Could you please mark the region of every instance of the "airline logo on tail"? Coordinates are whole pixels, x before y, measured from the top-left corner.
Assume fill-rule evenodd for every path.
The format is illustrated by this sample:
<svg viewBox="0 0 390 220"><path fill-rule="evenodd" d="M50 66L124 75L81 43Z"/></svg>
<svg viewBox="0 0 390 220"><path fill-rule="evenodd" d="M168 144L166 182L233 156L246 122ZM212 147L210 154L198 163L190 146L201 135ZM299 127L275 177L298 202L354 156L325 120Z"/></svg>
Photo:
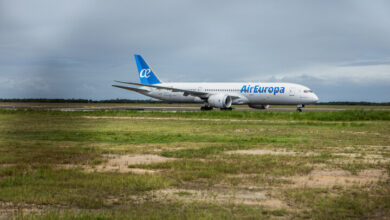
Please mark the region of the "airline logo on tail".
<svg viewBox="0 0 390 220"><path fill-rule="evenodd" d="M158 78L154 73L153 71L145 61L142 57L141 55L136 54L134 55L138 70L139 74L140 81L142 84L149 85L156 84L160 84L161 82Z"/></svg>
<svg viewBox="0 0 390 220"><path fill-rule="evenodd" d="M139 74L141 78L149 78L150 77L149 73L151 72L151 69L142 69Z"/></svg>

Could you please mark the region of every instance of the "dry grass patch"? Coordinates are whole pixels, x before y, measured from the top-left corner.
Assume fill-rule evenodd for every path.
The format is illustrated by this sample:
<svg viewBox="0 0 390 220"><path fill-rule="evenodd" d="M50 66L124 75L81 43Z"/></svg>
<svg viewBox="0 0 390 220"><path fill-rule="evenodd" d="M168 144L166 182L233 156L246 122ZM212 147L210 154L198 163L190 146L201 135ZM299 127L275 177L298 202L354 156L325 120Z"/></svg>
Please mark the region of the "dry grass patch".
<svg viewBox="0 0 390 220"><path fill-rule="evenodd" d="M336 158L330 161L341 164L350 163L354 163L358 162L370 164L385 163L386 163L390 162L390 158L387 158L381 155L377 154L368 154L362 153L364 154L354 153L335 153L334 156L340 156L344 158Z"/></svg>
<svg viewBox="0 0 390 220"><path fill-rule="evenodd" d="M377 151L384 152L390 152L390 146L388 146L382 145L384 146L376 145L355 145L353 146L347 146L342 148L342 150L352 151L367 152L379 152ZM331 149L336 150L336 149L331 148Z"/></svg>
<svg viewBox="0 0 390 220"><path fill-rule="evenodd" d="M369 159L376 160L380 160L387 159L382 156L383 155L373 154L367 154L351 153L335 153L332 155L337 156L347 157L354 158Z"/></svg>
<svg viewBox="0 0 390 220"><path fill-rule="evenodd" d="M197 149L210 146L220 146L224 145L222 143L206 142L176 142L178 143L160 144L156 144L151 147L153 147L153 151L156 152L160 152L166 150L174 150L193 149ZM147 147L150 148L151 146L147 146L143 145L143 147Z"/></svg>
<svg viewBox="0 0 390 220"><path fill-rule="evenodd" d="M349 172L344 170L338 169L330 170L332 169L326 169L322 170L313 170L309 175L305 176L299 176L287 177L286 179L290 180L295 183L290 186L293 187L304 187L325 188L329 187L338 186L346 187L354 185L364 185L372 183L376 183L383 180L387 179L388 176L385 170L379 169L367 169L360 171L357 175L353 175Z"/></svg>
<svg viewBox="0 0 390 220"><path fill-rule="evenodd" d="M152 174L158 172L157 170L144 169L140 168L129 168L130 165L150 164L157 163L161 163L173 160L176 160L172 158L167 158L162 156L149 154L125 155L116 155L110 154L99 164L94 166L86 165L81 165L83 166L71 164L58 165L58 167L67 169L80 168L87 172L114 172L123 173L146 174Z"/></svg>
<svg viewBox="0 0 390 220"><path fill-rule="evenodd" d="M334 164L338 164L340 165L347 164L357 164L355 163L362 164L371 164L369 165L382 164L388 163L390 162L390 158L384 158L380 155L367 155L369 156L359 157L351 157L337 158L331 159L328 161Z"/></svg>
<svg viewBox="0 0 390 220"><path fill-rule="evenodd" d="M158 163L166 162L175 159L163 157L158 155L146 154L144 155L140 154L138 155L109 155L107 158L107 162L96 166L90 169L94 171L101 172L114 172L125 173L129 172L138 173L153 173L157 171L137 168L129 168L129 165L147 164Z"/></svg>
<svg viewBox="0 0 390 220"><path fill-rule="evenodd" d="M266 191L251 190L243 189L237 189L218 187L214 187L210 189L197 190L193 189L164 189L151 192L150 195L154 200L159 201L171 201L175 202L179 201L184 202L195 202L193 201L202 202L225 203L241 204L246 205L264 206L268 208L275 209L280 209L289 207L282 201L274 198L268 197Z"/></svg>
<svg viewBox="0 0 390 220"><path fill-rule="evenodd" d="M380 136L384 135L377 132L373 132L361 131L353 131L343 130L339 132L344 133L356 135L363 135L367 136L371 135L376 136Z"/></svg>
<svg viewBox="0 0 390 220"><path fill-rule="evenodd" d="M51 207L46 205L42 205L32 204L23 203L15 204L11 202L4 202L0 201L0 219L12 219L16 216L20 215L21 213L24 215L38 215L43 213L49 210Z"/></svg>

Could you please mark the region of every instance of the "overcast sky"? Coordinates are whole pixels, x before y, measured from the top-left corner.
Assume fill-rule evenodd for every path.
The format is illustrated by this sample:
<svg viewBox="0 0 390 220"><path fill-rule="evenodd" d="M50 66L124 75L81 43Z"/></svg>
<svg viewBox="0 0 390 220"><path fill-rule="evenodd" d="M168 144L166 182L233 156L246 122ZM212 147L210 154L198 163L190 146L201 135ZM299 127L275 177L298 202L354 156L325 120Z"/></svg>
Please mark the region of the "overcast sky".
<svg viewBox="0 0 390 220"><path fill-rule="evenodd" d="M200 82L278 81L299 83L307 86L316 92L321 101L390 101L390 1L359 0L343 1L273 1L187 1L183 0L127 1L51 1L0 1L0 98L74 98L97 99L134 98L149 99L132 92L111 87L114 80L139 82L133 54L138 53L144 57L162 81Z"/></svg>

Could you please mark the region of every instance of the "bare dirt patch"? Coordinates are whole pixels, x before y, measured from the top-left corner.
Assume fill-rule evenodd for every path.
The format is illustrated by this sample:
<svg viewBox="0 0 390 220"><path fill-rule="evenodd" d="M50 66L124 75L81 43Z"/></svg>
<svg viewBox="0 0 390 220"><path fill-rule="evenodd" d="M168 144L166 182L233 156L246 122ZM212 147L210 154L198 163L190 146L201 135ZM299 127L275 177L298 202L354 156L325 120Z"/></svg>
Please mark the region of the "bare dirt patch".
<svg viewBox="0 0 390 220"><path fill-rule="evenodd" d="M242 189L218 188L214 188L212 189L203 190L183 189L166 189L155 191L151 193L153 199L163 201L171 200L171 201L194 202L192 201L206 202L227 203L231 203L249 205L261 205L270 208L274 209L287 208L287 205L282 201L274 198L270 198L267 196L265 191L257 191Z"/></svg>
<svg viewBox="0 0 390 220"><path fill-rule="evenodd" d="M112 155L108 156L109 160L108 159L108 164L115 166L116 165L124 165L129 166L127 165L144 164L159 163L168 161L173 159L169 158L168 158L157 155L149 154L143 154L145 155L139 154L141 155L120 155L122 156Z"/></svg>
<svg viewBox="0 0 390 220"><path fill-rule="evenodd" d="M339 156L355 158L370 159L384 159L382 155L374 154L367 154L351 153L336 153L332 155Z"/></svg>
<svg viewBox="0 0 390 220"><path fill-rule="evenodd" d="M101 172L117 172L124 173L131 172L139 174L152 173L156 172L157 171L135 168L129 168L128 165L145 164L160 163L165 162L170 160L174 160L172 158L168 158L156 155L148 154L143 155L139 154L141 155L122 155L120 156L116 155L112 155L108 156L108 160L106 163L93 167L95 168L89 168L94 171Z"/></svg>
<svg viewBox="0 0 390 220"><path fill-rule="evenodd" d="M338 169L332 170L327 169L323 170L313 170L309 175L305 176L296 176L285 178L294 182L293 187L318 187L325 188L335 186L337 185L347 187L345 186L359 185L363 185L377 182L383 180L387 178L387 174L385 170L375 169L367 169L362 171L357 174L359 175L353 175L349 172L344 170Z"/></svg>
<svg viewBox="0 0 390 220"><path fill-rule="evenodd" d="M101 164L92 167L87 165L81 165L81 166L70 164L63 165L59 165L59 167L67 169L76 168L81 168L87 172L111 172L128 173L130 172L136 174L152 174L159 171L153 170L137 168L129 168L128 165L145 164L160 163L165 162L170 160L174 160L174 158L168 158L156 155L148 154L139 154L137 155L111 155L107 156L107 160Z"/></svg>

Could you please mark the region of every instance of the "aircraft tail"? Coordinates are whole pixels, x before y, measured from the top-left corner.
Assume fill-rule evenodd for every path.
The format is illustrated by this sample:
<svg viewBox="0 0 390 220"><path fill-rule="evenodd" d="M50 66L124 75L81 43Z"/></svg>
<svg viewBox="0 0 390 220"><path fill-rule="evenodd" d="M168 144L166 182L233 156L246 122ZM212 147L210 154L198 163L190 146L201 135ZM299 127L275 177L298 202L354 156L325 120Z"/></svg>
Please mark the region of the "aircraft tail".
<svg viewBox="0 0 390 220"><path fill-rule="evenodd" d="M154 84L160 84L161 82L158 78L154 73L150 67L145 61L142 57L141 55L136 54L134 55L136 62L137 66L140 80L141 84L151 85Z"/></svg>

